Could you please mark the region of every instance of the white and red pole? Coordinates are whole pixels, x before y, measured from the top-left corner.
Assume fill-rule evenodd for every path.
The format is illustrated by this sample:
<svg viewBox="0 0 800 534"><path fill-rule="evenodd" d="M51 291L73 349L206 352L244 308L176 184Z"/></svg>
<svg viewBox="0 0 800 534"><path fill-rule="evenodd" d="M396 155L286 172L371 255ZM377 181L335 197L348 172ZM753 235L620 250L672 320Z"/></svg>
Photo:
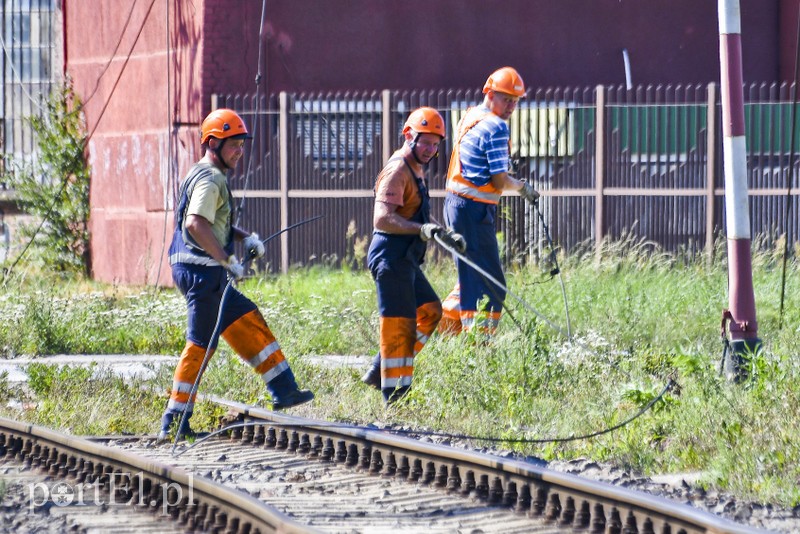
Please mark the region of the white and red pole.
<svg viewBox="0 0 800 534"><path fill-rule="evenodd" d="M747 181L746 140L745 134L740 9L739 0L718 0L720 44L721 90L726 218L729 284L729 308L723 311L722 334L727 346L726 325L729 332L730 344L724 363L725 372L729 379L738 380L747 375L744 364L748 356L755 353L761 342L757 336L757 325L751 261L751 238Z"/></svg>

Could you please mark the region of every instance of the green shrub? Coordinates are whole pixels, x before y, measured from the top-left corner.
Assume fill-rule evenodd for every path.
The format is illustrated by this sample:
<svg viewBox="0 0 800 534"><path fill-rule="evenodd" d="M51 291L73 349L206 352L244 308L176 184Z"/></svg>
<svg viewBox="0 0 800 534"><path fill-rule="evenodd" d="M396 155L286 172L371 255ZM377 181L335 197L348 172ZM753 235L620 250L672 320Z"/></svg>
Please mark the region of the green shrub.
<svg viewBox="0 0 800 534"><path fill-rule="evenodd" d="M86 136L80 101L69 83L52 92L52 97L46 103L44 115L30 118L37 145L37 157L33 162L11 161L1 178L15 190L19 208L36 219L35 225L20 224L20 233L32 246L39 261L48 268L61 272L68 271L90 274L88 221L89 215L89 170L84 157Z"/></svg>

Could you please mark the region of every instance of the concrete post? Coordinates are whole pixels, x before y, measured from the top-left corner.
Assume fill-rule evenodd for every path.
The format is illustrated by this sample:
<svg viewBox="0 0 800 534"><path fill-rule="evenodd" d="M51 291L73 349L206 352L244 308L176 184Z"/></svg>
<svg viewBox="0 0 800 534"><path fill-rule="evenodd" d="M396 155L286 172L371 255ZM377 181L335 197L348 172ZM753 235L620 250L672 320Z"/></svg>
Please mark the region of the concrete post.
<svg viewBox="0 0 800 534"><path fill-rule="evenodd" d="M393 151L393 147L394 141L391 128L391 119L392 115L391 104L391 92L388 90L382 90L382 152L383 162L388 161Z"/></svg>
<svg viewBox="0 0 800 534"><path fill-rule="evenodd" d="M595 245L596 249L595 253L597 262L601 261L601 253L604 237L604 196L605 174L605 115L606 111L605 100L605 87L602 85L597 85L596 90L595 151Z"/></svg>

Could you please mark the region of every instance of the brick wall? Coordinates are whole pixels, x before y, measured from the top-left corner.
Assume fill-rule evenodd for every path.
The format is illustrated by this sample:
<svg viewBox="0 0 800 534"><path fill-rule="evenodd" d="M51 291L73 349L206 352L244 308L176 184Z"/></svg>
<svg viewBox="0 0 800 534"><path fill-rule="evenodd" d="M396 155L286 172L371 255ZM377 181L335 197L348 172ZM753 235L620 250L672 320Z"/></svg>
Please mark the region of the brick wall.
<svg viewBox="0 0 800 534"><path fill-rule="evenodd" d="M258 34L262 3L255 0L194 0L190 2L120 2L116 0L64 0L65 65L79 95L86 98L97 89L85 109L89 130L95 130L88 151L92 168L91 223L94 276L100 280L124 283L171 283L163 253L172 229L172 203L176 185L199 155L198 124L210 109L212 93L255 93L255 73L262 72L261 95L283 90L296 92L479 87L491 70L507 63L518 68L531 87L624 83L622 48L629 50L634 84L701 83L718 79L717 2L690 0L621 1L617 0L507 0L503 2L480 0L268 0L260 66ZM797 0L741 0L745 80L774 81L781 73L780 46L794 43L793 28L779 27L779 13L796 12ZM128 55L140 29L139 41Z"/></svg>

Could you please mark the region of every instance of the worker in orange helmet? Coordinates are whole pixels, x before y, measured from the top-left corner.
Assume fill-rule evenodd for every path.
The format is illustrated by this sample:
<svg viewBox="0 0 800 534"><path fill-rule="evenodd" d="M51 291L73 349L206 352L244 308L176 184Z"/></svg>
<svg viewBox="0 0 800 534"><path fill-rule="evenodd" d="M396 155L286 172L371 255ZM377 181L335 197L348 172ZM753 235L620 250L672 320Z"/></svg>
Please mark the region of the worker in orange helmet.
<svg viewBox="0 0 800 534"><path fill-rule="evenodd" d="M448 229L431 222L428 189L424 175L425 166L438 154L440 144L445 136L445 124L441 115L433 108L421 107L410 114L403 128L404 145L390 157L376 179L373 223L374 227L373 236L368 253L367 263L376 285L380 318L380 351L361 380L381 390L385 403L392 403L405 395L411 386L415 355L420 352L441 318L441 302L421 270L427 242L437 237L458 250L467 249L463 237Z"/></svg>
<svg viewBox="0 0 800 534"><path fill-rule="evenodd" d="M244 267L234 254L234 242L242 242L246 253L254 257L264 256L264 245L256 233L248 233L233 224L233 203L226 172L234 168L244 154L244 140L250 137L244 121L237 113L229 109L217 109L207 116L201 126L201 144L205 155L190 170L180 186L180 196L175 213L175 228L169 254L173 280L186 299L188 310L188 323L185 345L175 371L170 398L162 419L158 439L163 442L184 411L188 414L177 434L186 437L194 434L188 423L192 413L195 400L190 394L209 346L216 343L212 336L218 319L220 335L229 345L263 380L271 396L273 409L284 409L313 400L313 392L300 389L279 345L256 305L232 286L221 303L228 279L241 280L244 275ZM212 353L217 346L210 346Z"/></svg>
<svg viewBox="0 0 800 534"><path fill-rule="evenodd" d="M447 176L444 216L445 223L468 240L465 256L505 286L505 280L500 261L495 224L499 199L505 190L517 191L527 202L535 203L539 195L530 184L509 175L510 147L509 129L506 122L525 93L525 85L519 73L513 67L503 67L491 73L483 88L484 98L482 104L467 110L458 125ZM453 291L445 300L443 311L444 317L439 326L443 332L457 332L477 328L488 337L494 334L500 318L506 291L494 286L478 271L456 257L458 281Z"/></svg>

